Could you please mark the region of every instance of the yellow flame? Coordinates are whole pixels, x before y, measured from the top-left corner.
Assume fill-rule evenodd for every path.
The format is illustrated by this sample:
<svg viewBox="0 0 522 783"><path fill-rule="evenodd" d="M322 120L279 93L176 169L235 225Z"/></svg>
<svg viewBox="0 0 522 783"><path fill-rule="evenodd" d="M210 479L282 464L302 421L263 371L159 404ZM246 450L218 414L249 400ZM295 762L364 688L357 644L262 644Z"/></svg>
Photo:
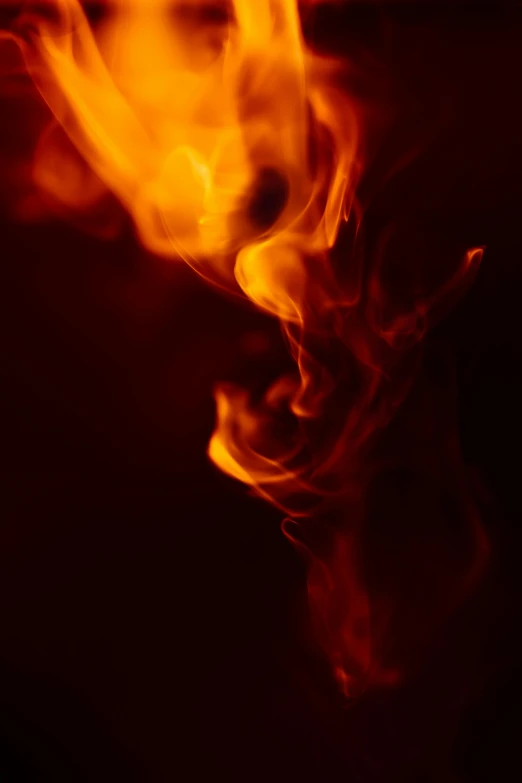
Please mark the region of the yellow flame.
<svg viewBox="0 0 522 783"><path fill-rule="evenodd" d="M284 235L280 246L297 244L315 252L333 243L354 160L345 157L347 148L354 152L354 144L342 145L344 158L337 161L335 178L326 208L317 209L315 198L324 183L324 171L311 178L308 163L308 111L314 104L318 119L339 133L342 123L324 93L311 87L318 72L316 58L304 49L296 0L233 0L230 19L187 26L181 14L173 14L170 0L113 2L111 13L94 34L78 0L53 0L54 17L33 12L19 22L17 39L34 81L60 124L101 181L118 197L133 217L141 240L150 250L172 257L183 257L211 277L230 276L233 257L242 248L250 260L263 233L247 211L261 169L278 170L288 183L288 199L271 237ZM78 201L77 188L70 187L70 202ZM47 185L40 161L40 186Z"/></svg>

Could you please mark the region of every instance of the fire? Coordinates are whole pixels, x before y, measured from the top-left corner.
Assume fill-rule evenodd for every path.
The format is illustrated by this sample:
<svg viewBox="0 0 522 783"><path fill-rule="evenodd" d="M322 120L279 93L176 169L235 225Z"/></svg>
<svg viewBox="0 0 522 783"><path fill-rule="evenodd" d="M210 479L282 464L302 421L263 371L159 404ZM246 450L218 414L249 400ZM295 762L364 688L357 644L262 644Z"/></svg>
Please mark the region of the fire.
<svg viewBox="0 0 522 783"><path fill-rule="evenodd" d="M209 6L197 2L180 7L173 23L171 0L129 0L111 3L111 13L95 35L78 0L53 0L34 12L28 3L25 16L19 18L14 36L32 78L57 121L91 169L132 215L141 241L148 249L169 257L185 259L202 274L231 288L239 285L258 302L251 277L276 240L278 257L306 246L308 252L319 252L333 243L355 159L356 138L350 115L335 116L332 108L340 94L321 90L318 83L324 77L303 45L295 2L234 2L231 17L208 14ZM77 162L64 146L51 150L44 144L36 163L39 184L75 207L94 188L91 182L78 187ZM313 177L309 171L308 112L311 103L317 119L339 135L341 122L346 139L338 148L343 151L324 207L327 186L325 166ZM280 204L272 216L255 205L263 195L269 210ZM275 313L281 303L262 297L262 305ZM234 271L234 257L242 250L242 256Z"/></svg>
<svg viewBox="0 0 522 783"><path fill-rule="evenodd" d="M184 260L211 283L243 296L280 322L296 370L270 387L259 403L244 389L224 385L216 390L217 421L208 455L223 472L250 486L294 520L285 523L284 532L309 561L309 602L319 637L343 691L349 696L365 683L390 684L397 681L397 672L379 664L370 626L371 604L360 565L364 514L360 510L368 479L367 456L373 437L388 425L412 385L411 352L419 345L438 306L470 282L483 254L481 248L470 249L458 266L432 289L415 295L409 309L396 308L387 296L378 265L363 276L359 251L348 253L341 271L334 266L331 254L343 225L350 224L357 239L360 215L355 192L365 164L363 110L339 83L345 64L313 53L303 40L297 0L233 0L228 9L199 2L174 4L168 0L112 0L109 15L93 30L79 0L53 0L35 5L29 2L8 37L18 45L30 76L55 119L40 139L33 174L38 187L72 210L91 210L110 191L131 215L140 241L148 250L172 260ZM298 518L304 530L308 520L323 521L323 530L333 531L329 545L306 544L294 531Z"/></svg>

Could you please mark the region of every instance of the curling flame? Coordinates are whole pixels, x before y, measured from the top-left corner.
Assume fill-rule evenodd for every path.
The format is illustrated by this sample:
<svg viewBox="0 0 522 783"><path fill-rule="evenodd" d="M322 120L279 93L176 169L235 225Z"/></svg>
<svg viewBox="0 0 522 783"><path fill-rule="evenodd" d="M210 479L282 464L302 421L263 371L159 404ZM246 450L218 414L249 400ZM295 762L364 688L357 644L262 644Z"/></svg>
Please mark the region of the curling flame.
<svg viewBox="0 0 522 783"><path fill-rule="evenodd" d="M255 305L280 320L296 370L268 389L261 403L254 403L247 391L226 385L216 389L217 425L209 445L209 456L224 472L249 485L294 518L333 513L360 496L365 450L373 434L387 425L410 387L411 377L404 369L403 353L419 343L439 302L470 279L483 253L479 248L469 252L455 274L433 291L416 298L410 311L394 312L377 269L362 277L353 253L340 276L329 258L343 222L357 222L354 196L363 163L359 107L337 84L344 64L316 55L306 47L301 30L297 0L232 0L229 14L197 1L174 8L169 0L111 0L111 14L93 31L78 0L52 0L34 7L29 3L10 37L19 45L29 73L55 118L36 151L35 178L38 186L72 209L91 209L107 190L114 193L132 217L143 246L170 259L183 259L213 283L248 297ZM370 603L357 565L360 543L356 526L335 537L334 553L321 560L286 525L285 534L310 559L309 592L312 613L326 631L320 635L342 689L348 694L357 690L356 681L395 682L395 672L375 669L369 625ZM281 419L287 422L284 439L273 434Z"/></svg>

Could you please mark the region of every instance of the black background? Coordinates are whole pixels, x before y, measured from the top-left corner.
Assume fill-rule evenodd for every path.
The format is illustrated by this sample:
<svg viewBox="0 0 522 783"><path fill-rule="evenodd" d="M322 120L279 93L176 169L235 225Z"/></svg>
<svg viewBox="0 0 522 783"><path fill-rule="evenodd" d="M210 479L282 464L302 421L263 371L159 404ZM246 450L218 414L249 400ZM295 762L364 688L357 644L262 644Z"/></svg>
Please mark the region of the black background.
<svg viewBox="0 0 522 783"><path fill-rule="evenodd" d="M397 691L370 694L347 708L338 696L326 666L307 643L304 568L279 531L279 515L218 473L204 458L213 422L212 384L231 375L248 350L248 334L277 332L262 316L206 287L188 268L149 257L138 246L126 221L118 240L96 239L58 220L29 225L12 220L8 208L17 192L8 175L11 160L28 155L34 140L27 120L31 98L6 91L1 100L0 143L4 171L0 299L2 468L0 578L0 781L200 780L223 776L230 780L470 781L502 778L501 767L511 765L509 780L521 776L516 730L521 693L519 640L520 610L520 291L522 156L521 72L522 12L513 4L347 4L307 12L305 30L317 48L347 54L368 68L365 86L376 103L386 95L397 111L375 161L376 168L407 153L416 140L430 138L422 153L375 196L368 219L369 231L378 231L392 213L425 226L427 234L460 246L487 245L484 262L472 290L432 338L449 345L457 358L459 426L465 459L480 478L484 516L494 551L491 571L419 678ZM472 669L471 686L459 702L459 677ZM13 8L5 4L4 27Z"/></svg>

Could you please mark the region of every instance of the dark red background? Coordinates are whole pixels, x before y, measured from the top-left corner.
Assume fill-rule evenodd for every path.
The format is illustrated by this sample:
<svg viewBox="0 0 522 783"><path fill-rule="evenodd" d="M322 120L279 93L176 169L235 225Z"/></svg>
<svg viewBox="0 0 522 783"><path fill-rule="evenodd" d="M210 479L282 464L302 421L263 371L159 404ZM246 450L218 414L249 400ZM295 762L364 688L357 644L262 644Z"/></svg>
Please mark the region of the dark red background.
<svg viewBox="0 0 522 783"><path fill-rule="evenodd" d="M377 233L394 214L425 227L426 236L449 246L488 246L474 289L429 340L450 347L457 359L459 422L464 454L483 486L483 510L494 553L491 571L469 606L455 619L419 678L396 692L370 694L346 709L337 695L327 669L307 643L303 568L279 530L279 515L218 473L204 458L213 422L212 385L237 373L247 352L248 334L264 331L277 343L277 328L245 305L228 300L201 283L188 268L149 258L136 244L129 226L113 242L92 238L60 221L24 226L7 215L16 190L9 177L10 163L29 154L34 139L27 118L31 99L5 91L0 109L1 161L4 171L0 303L2 469L0 567L0 780L10 781L198 780L224 776L229 780L412 781L489 781L499 776L498 765L511 764L510 780L521 776L516 727L521 695L519 630L522 589L520 574L520 289L522 162L521 66L522 14L513 4L356 3L316 10L306 20L307 35L322 49L347 54L370 69L364 81L376 103L390 95L397 113L374 165L383 169L435 129L421 156L376 195L368 217L368 231ZM14 4L5 3L1 20L7 26Z"/></svg>

